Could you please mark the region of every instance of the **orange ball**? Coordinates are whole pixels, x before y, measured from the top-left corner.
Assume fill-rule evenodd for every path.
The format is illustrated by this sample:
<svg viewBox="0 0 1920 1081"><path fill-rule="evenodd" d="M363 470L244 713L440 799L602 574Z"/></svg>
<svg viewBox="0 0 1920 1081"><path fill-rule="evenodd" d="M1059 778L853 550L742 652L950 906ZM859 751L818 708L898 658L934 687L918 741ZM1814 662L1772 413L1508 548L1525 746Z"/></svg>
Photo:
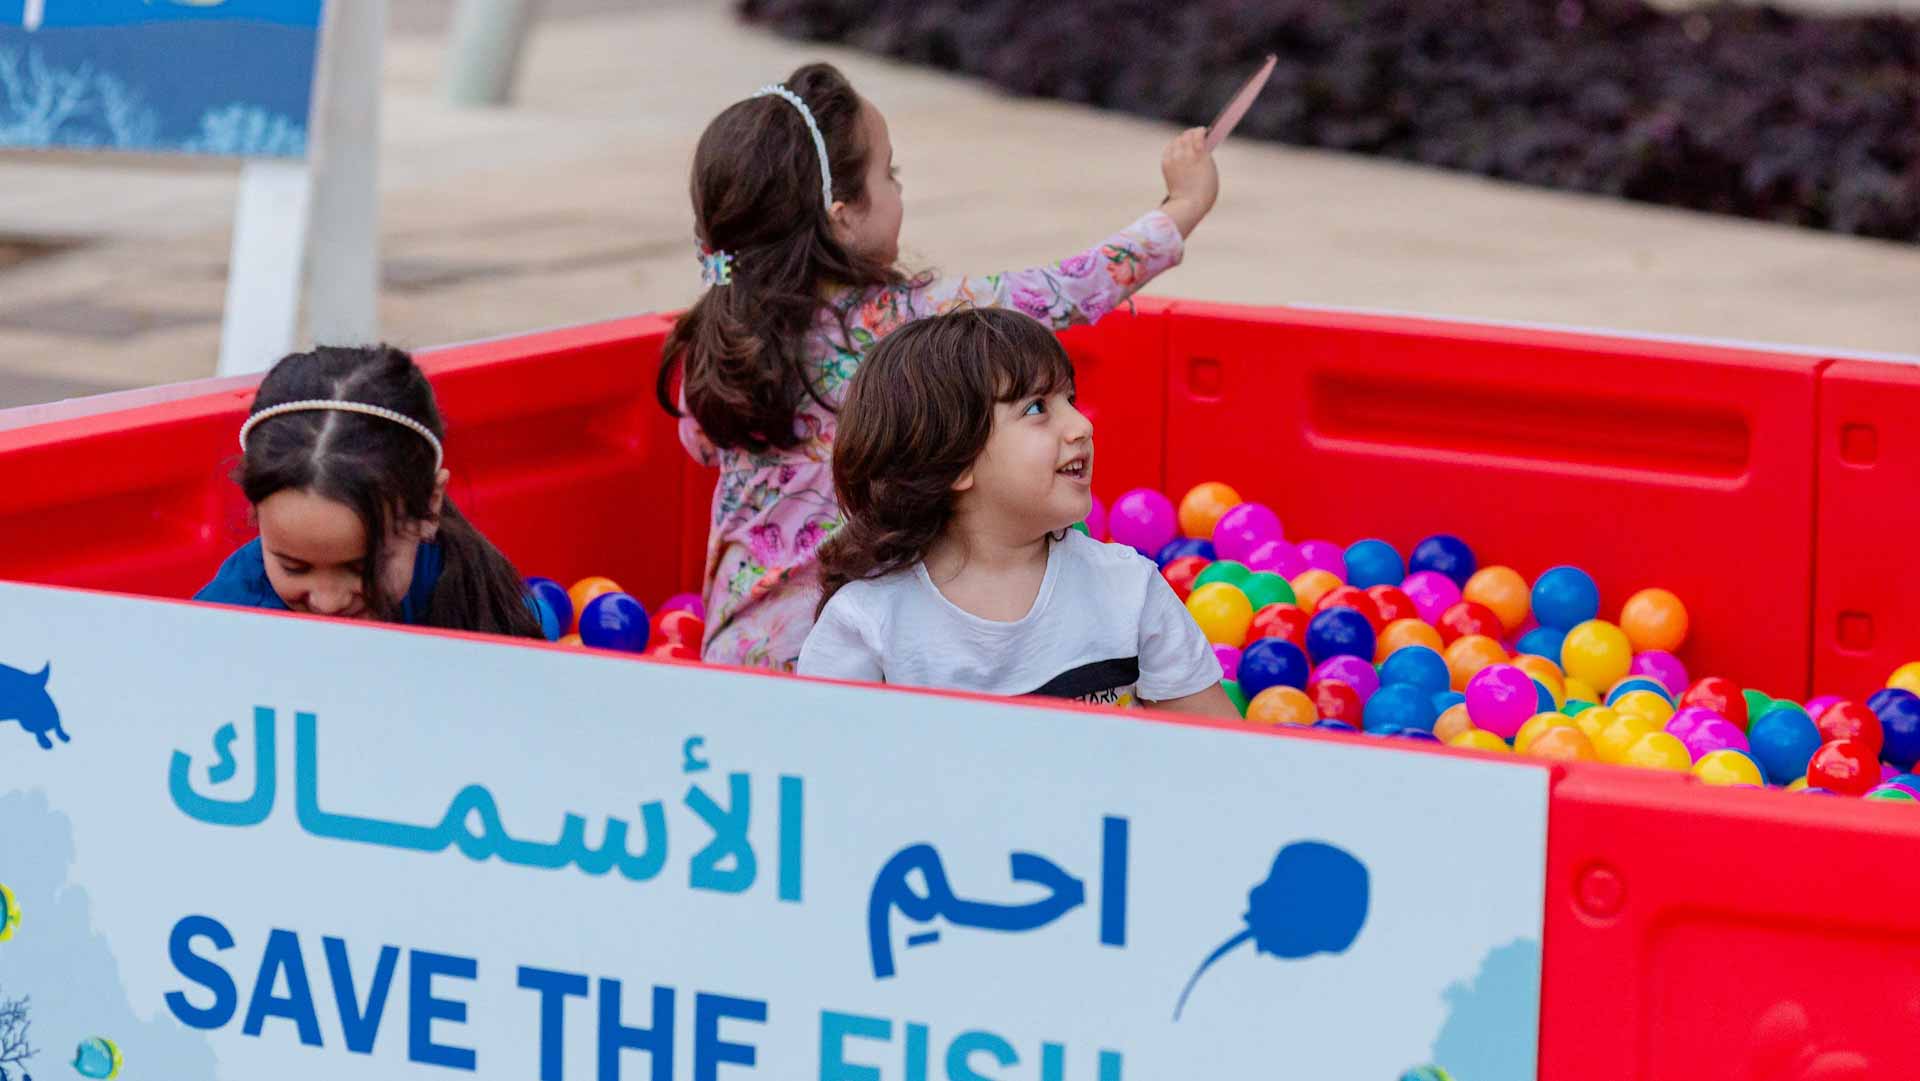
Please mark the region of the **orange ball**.
<svg viewBox="0 0 1920 1081"><path fill-rule="evenodd" d="M1496 735L1483 729L1470 728L1447 741L1448 746L1464 749L1470 749L1511 754L1512 750L1505 741Z"/></svg>
<svg viewBox="0 0 1920 1081"><path fill-rule="evenodd" d="M1651 588L1641 590L1630 597L1621 610L1620 625L1636 653L1654 650L1673 651L1679 649L1686 639L1689 623L1687 610L1678 597L1664 589Z"/></svg>
<svg viewBox="0 0 1920 1081"><path fill-rule="evenodd" d="M1535 680L1545 685L1553 696L1557 707L1564 706L1567 697L1565 679L1559 667L1550 660L1536 655L1523 654L1512 659L1511 663L1520 668Z"/></svg>
<svg viewBox="0 0 1920 1081"><path fill-rule="evenodd" d="M569 633L561 637L557 640L557 644L564 646L577 647L583 647L583 642L580 635L576 633Z"/></svg>
<svg viewBox="0 0 1920 1081"><path fill-rule="evenodd" d="M1463 600L1480 603L1495 613L1507 633L1514 633L1524 624L1530 611L1531 590L1526 580L1513 569L1505 566L1489 566L1479 570L1470 577L1462 590Z"/></svg>
<svg viewBox="0 0 1920 1081"><path fill-rule="evenodd" d="M1384 660L1398 649L1410 645L1424 645L1439 653L1444 652L1444 645L1439 631L1431 625L1418 618L1403 618L1390 623L1381 630L1377 640L1376 663Z"/></svg>
<svg viewBox="0 0 1920 1081"><path fill-rule="evenodd" d="M1295 687L1282 685L1266 688L1250 700L1245 717L1250 722L1268 725L1288 724L1310 726L1318 720L1318 714L1311 697Z"/></svg>
<svg viewBox="0 0 1920 1081"><path fill-rule="evenodd" d="M1433 730L1434 735L1443 743L1452 743L1453 739L1469 729L1474 728L1464 703L1456 703L1445 710L1438 719Z"/></svg>
<svg viewBox="0 0 1920 1081"><path fill-rule="evenodd" d="M1514 737L1513 744L1516 751L1523 754L1528 753L1533 743L1546 732L1556 728L1579 729L1577 721L1558 712L1543 712L1535 715L1522 725Z"/></svg>
<svg viewBox="0 0 1920 1081"><path fill-rule="evenodd" d="M1587 735L1576 727L1555 727L1541 733L1531 744L1525 753L1532 757L1558 761L1598 761L1598 755Z"/></svg>
<svg viewBox="0 0 1920 1081"><path fill-rule="evenodd" d="M1316 612L1319 601L1329 592L1343 584L1339 577L1330 572L1319 569L1310 569L1299 574L1290 583L1296 594L1296 604L1307 612Z"/></svg>
<svg viewBox="0 0 1920 1081"><path fill-rule="evenodd" d="M598 576L589 576L574 583L568 590L573 609L573 618L568 630L576 632L579 630L579 620L587 605L594 599L604 594L623 591L619 585L609 578Z"/></svg>
<svg viewBox="0 0 1920 1081"><path fill-rule="evenodd" d="M1482 669L1493 664L1505 663L1508 659L1506 651L1498 641L1483 635L1464 635L1448 645L1443 655L1450 671L1452 690L1464 692L1467 682Z"/></svg>
<svg viewBox="0 0 1920 1081"><path fill-rule="evenodd" d="M1180 502L1178 510L1179 526L1184 536L1205 539L1211 538L1218 521L1226 512L1245 501L1232 487L1220 482L1203 482L1190 489Z"/></svg>

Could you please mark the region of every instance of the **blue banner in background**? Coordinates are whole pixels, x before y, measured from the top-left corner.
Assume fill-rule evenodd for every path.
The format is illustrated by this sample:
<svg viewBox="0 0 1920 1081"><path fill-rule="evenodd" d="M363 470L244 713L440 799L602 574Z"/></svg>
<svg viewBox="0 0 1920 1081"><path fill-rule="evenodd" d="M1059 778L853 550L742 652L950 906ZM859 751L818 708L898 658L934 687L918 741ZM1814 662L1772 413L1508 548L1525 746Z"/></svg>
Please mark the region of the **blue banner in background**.
<svg viewBox="0 0 1920 1081"><path fill-rule="evenodd" d="M0 0L0 148L89 149L247 157L303 157L321 21L322 0Z"/></svg>

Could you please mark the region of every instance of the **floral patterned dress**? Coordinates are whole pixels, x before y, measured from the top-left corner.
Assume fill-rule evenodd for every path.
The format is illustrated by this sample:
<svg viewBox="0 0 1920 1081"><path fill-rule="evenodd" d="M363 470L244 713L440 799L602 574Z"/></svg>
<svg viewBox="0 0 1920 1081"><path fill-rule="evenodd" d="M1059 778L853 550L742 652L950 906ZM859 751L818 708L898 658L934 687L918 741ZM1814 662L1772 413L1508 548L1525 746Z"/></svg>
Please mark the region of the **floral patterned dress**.
<svg viewBox="0 0 1920 1081"><path fill-rule="evenodd" d="M795 415L801 442L790 449L760 453L712 446L691 416L679 420L679 439L698 462L721 469L714 496L704 586L708 622L702 657L709 663L792 671L813 621L819 593L818 545L841 524L829 461L836 429L836 415L809 399ZM1011 307L1056 328L1097 321L1158 274L1180 263L1184 241L1172 220L1157 209L1090 249L1053 265L981 277L938 278L915 286L871 287L843 292L824 308L806 345L821 397L837 408L859 363L878 340L909 321L968 307ZM852 334L841 331L842 313Z"/></svg>

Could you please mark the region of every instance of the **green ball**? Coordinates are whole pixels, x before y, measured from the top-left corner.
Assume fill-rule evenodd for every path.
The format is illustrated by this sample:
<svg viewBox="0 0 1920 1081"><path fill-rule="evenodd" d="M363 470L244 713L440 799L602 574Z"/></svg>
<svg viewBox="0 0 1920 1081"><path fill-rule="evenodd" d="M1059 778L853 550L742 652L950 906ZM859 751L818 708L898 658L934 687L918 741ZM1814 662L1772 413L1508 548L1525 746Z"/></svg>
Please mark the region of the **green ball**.
<svg viewBox="0 0 1920 1081"><path fill-rule="evenodd" d="M1804 707L1799 704L1787 699L1778 699L1767 702L1758 716L1762 716L1783 709L1794 709L1804 711ZM1750 722L1756 715L1749 713Z"/></svg>
<svg viewBox="0 0 1920 1081"><path fill-rule="evenodd" d="M1597 707L1597 703L1574 699L1569 699L1561 711L1567 716L1576 717L1586 711Z"/></svg>
<svg viewBox="0 0 1920 1081"><path fill-rule="evenodd" d="M1296 603L1296 595L1290 584L1283 576L1270 572L1257 572L1249 575L1240 585L1256 612L1270 604L1281 603Z"/></svg>
<svg viewBox="0 0 1920 1081"><path fill-rule="evenodd" d="M1253 574L1244 564L1231 560L1219 560L1210 564L1194 579L1193 588L1197 589L1201 586L1214 582L1224 582L1244 590L1244 584Z"/></svg>
<svg viewBox="0 0 1920 1081"><path fill-rule="evenodd" d="M1743 693L1747 707L1747 714L1750 721L1764 715L1773 703L1773 699L1763 692L1753 689L1745 689Z"/></svg>
<svg viewBox="0 0 1920 1081"><path fill-rule="evenodd" d="M1902 789L1896 788L1883 788L1868 792L1863 798L1870 800L1883 801L1899 801L1914 802L1916 797Z"/></svg>
<svg viewBox="0 0 1920 1081"><path fill-rule="evenodd" d="M1089 526L1084 520L1073 524L1071 528L1082 533L1084 535L1091 535Z"/></svg>
<svg viewBox="0 0 1920 1081"><path fill-rule="evenodd" d="M1239 714L1244 718L1248 707L1248 700L1236 680L1223 680L1221 684Z"/></svg>

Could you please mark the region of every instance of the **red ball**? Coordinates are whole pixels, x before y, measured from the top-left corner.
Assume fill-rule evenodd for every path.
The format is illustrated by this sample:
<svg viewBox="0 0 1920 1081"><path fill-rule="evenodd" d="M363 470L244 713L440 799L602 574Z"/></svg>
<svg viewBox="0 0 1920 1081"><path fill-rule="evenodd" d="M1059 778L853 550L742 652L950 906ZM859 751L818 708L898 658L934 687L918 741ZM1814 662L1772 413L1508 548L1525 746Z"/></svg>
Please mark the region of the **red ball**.
<svg viewBox="0 0 1920 1081"><path fill-rule="evenodd" d="M1325 611L1335 607L1346 607L1355 610L1367 619L1376 635L1384 626L1378 604L1362 589L1349 585L1341 585L1325 593L1316 606L1316 612Z"/></svg>
<svg viewBox="0 0 1920 1081"><path fill-rule="evenodd" d="M1866 706L1852 701L1843 701L1824 711L1815 722L1824 742L1851 741L1866 747L1876 759L1884 748L1884 732L1878 716Z"/></svg>
<svg viewBox="0 0 1920 1081"><path fill-rule="evenodd" d="M1188 598L1192 590L1195 578L1209 566L1211 561L1199 556L1186 556L1171 561L1160 572L1183 602Z"/></svg>
<svg viewBox="0 0 1920 1081"><path fill-rule="evenodd" d="M1312 618L1309 614L1294 604L1280 602L1267 605L1256 612L1251 622L1247 639L1249 643L1266 638L1278 638L1292 642L1304 651L1306 647L1306 630Z"/></svg>
<svg viewBox="0 0 1920 1081"><path fill-rule="evenodd" d="M1696 681L1681 697L1677 707L1699 706L1712 710L1744 730L1749 722L1746 700L1741 688L1723 677L1709 676Z"/></svg>
<svg viewBox="0 0 1920 1081"><path fill-rule="evenodd" d="M661 642L687 644L697 649L702 641L704 633L704 621L692 611L682 609L660 612L654 619L654 632L656 640Z"/></svg>
<svg viewBox="0 0 1920 1081"><path fill-rule="evenodd" d="M1308 692L1320 717L1344 722L1359 730L1363 723L1364 703L1358 691L1341 680L1327 679L1313 682L1308 686Z"/></svg>
<svg viewBox="0 0 1920 1081"><path fill-rule="evenodd" d="M1845 796L1860 797L1877 785L1881 778L1880 764L1871 749L1859 741L1841 740L1827 743L1814 753L1808 767L1808 784Z"/></svg>
<svg viewBox="0 0 1920 1081"><path fill-rule="evenodd" d="M1436 624L1444 643L1450 645L1462 636L1483 635L1498 641L1504 641L1505 631L1497 615L1485 605L1475 602L1463 600L1446 609L1442 614Z"/></svg>
<svg viewBox="0 0 1920 1081"><path fill-rule="evenodd" d="M1370 587L1366 591L1367 595L1372 598L1379 612L1383 625L1390 624L1402 618L1419 618L1418 608L1406 593L1398 587L1382 584Z"/></svg>
<svg viewBox="0 0 1920 1081"><path fill-rule="evenodd" d="M647 655L652 657L695 662L699 662L701 657L697 646L676 642L666 642L655 646L647 651Z"/></svg>

